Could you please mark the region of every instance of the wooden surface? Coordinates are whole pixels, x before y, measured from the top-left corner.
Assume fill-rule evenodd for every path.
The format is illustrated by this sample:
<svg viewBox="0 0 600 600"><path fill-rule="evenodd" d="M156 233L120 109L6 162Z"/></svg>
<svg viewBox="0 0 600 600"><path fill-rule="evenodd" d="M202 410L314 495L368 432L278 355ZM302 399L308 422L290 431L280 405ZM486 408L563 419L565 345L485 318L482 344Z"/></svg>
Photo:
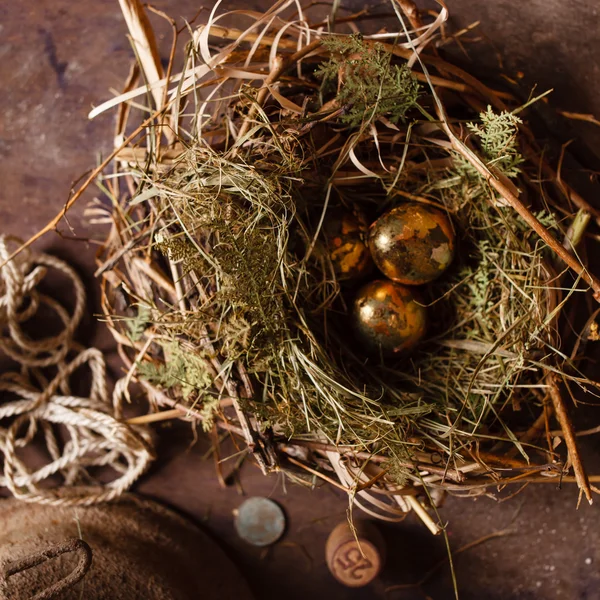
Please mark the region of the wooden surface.
<svg viewBox="0 0 600 600"><path fill-rule="evenodd" d="M89 123L86 115L92 106L111 96L110 88L120 89L132 56L117 0L71 2L66 0L37 0L33 2L2 2L0 8L0 225L4 230L27 238L62 208L72 183L97 163L98 156L111 149L113 125L111 113ZM384 594L385 587L417 580L446 555L443 539L433 537L410 516L402 525L381 527L389 550L387 568L377 583L354 591L340 586L327 571L324 554L326 538L335 524L344 518L347 500L331 487L312 491L284 482L280 475L266 479L254 468L245 469L240 484L219 489L212 460L203 461L206 442L190 447L192 437L186 425L160 427L159 461L137 489L190 515L218 537L252 583L258 598L349 598L424 598L417 590L407 590ZM516 498L503 504L489 498L451 499L441 512L454 550L494 532L508 530L514 533L493 539L454 557L462 599L470 600L543 599L600 599L600 528L598 504L575 511L577 495L573 486L558 491L553 483L529 488ZM600 9L595 1L517 0L447 0L456 21L463 26L481 18L480 31L502 56L507 72L518 78L523 70L522 90L537 80L539 90L555 87L554 101L562 110L600 114ZM288 530L282 541L266 552L246 545L235 535L232 510L243 501L243 493L272 496L288 511ZM95 192L90 191L60 228L64 237L51 234L41 244L70 259L85 276L94 302L97 294L92 274L95 244L84 239L97 233L83 223L83 209ZM91 310L82 337L110 354L113 345ZM433 574L425 586L431 597L444 600L453 597L446 565ZM199 4L190 0L160 0L154 4L178 18L194 16ZM600 438L587 438L583 451L590 472L600 472ZM467 46L472 56L461 60L473 65L495 59L494 51L486 54ZM557 136L563 138L583 130L555 120ZM161 32L159 43L164 56L168 45L168 29L155 20ZM580 171L592 188L590 194L598 196L594 173ZM586 142L592 146L600 144L597 131L586 129ZM260 2L237 2L236 7L259 8ZM578 151L584 162L593 162L582 145ZM595 425L598 409L586 412ZM79 243L65 238L84 238Z"/></svg>

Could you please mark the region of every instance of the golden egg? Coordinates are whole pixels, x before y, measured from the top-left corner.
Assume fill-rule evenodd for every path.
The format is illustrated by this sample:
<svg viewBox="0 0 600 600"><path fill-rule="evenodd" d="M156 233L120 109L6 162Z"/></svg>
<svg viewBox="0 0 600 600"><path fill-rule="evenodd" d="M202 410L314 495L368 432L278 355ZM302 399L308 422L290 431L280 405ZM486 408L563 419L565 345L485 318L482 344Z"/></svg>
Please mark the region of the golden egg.
<svg viewBox="0 0 600 600"><path fill-rule="evenodd" d="M353 307L353 324L357 338L366 345L369 351L386 354L399 352L412 347L423 337L426 331L426 311L424 306L420 304L414 290L394 282L386 280L377 280L367 284L360 289L355 299Z"/></svg>
<svg viewBox="0 0 600 600"><path fill-rule="evenodd" d="M418 203L405 203L382 215L370 228L368 243L374 262L383 274L395 281L408 285L420 285L434 280L446 270L452 261L454 254L455 241L451 222L443 212L427 205Z"/></svg>
<svg viewBox="0 0 600 600"><path fill-rule="evenodd" d="M334 209L327 213L323 226L323 230L330 259L338 279L343 280L357 279L363 277L372 270L372 259L366 241L367 227L361 218L348 211Z"/></svg>

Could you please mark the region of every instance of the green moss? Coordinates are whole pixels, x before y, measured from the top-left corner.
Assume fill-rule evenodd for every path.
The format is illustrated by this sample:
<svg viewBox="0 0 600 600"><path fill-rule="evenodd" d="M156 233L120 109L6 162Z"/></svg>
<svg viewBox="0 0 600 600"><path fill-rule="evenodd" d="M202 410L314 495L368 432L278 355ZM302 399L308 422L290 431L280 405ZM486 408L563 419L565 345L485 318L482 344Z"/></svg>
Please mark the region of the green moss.
<svg viewBox="0 0 600 600"><path fill-rule="evenodd" d="M163 362L142 361L137 363L137 372L138 376L155 385L166 390L177 389L190 406L197 408L203 418L202 425L205 430L211 430L215 413L219 406L219 396L213 392L213 377L208 369L205 357L196 349L183 348L176 340L161 343L164 358Z"/></svg>
<svg viewBox="0 0 600 600"><path fill-rule="evenodd" d="M340 106L346 108L339 120L352 127L358 127L383 115L394 123L401 121L409 110L416 105L419 94L419 84L410 70L406 65L392 64L392 56L380 43L370 44L365 43L360 36L353 35L348 37L330 37L325 39L323 44L331 53L331 58L317 69L316 74L322 80L324 89L334 86L338 89L336 97Z"/></svg>

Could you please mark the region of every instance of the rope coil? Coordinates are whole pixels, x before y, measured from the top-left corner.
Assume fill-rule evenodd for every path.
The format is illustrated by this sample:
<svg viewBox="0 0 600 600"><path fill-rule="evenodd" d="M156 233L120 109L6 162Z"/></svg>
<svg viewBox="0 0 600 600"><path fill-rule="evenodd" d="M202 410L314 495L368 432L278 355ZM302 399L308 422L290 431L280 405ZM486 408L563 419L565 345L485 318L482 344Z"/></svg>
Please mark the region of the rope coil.
<svg viewBox="0 0 600 600"><path fill-rule="evenodd" d="M0 353L18 363L21 370L1 374L0 379L0 454L3 460L3 473L0 477L0 486L6 487L18 499L52 505L89 505L115 499L130 487L146 469L153 457L152 443L148 428L128 425L117 418L121 413L120 394L113 394L112 402L107 391L105 361L101 352L94 348L84 349L75 342L74 335L84 313L86 302L85 288L77 273L64 261L44 253L26 251L5 264L0 270ZM71 312L61 304L38 290L38 285L51 268L70 278L76 304ZM56 335L33 340L24 329L25 324L38 314L40 307L46 305L57 315L64 328ZM83 367L87 367L91 376L88 397L82 397L71 394L70 380ZM97 485L88 471L90 467L109 467L118 475L107 483ZM21 243L15 238L0 234L0 262L7 260L11 253L8 246ZM40 446L45 446L45 464L40 466ZM45 375L49 368L56 374L50 379Z"/></svg>

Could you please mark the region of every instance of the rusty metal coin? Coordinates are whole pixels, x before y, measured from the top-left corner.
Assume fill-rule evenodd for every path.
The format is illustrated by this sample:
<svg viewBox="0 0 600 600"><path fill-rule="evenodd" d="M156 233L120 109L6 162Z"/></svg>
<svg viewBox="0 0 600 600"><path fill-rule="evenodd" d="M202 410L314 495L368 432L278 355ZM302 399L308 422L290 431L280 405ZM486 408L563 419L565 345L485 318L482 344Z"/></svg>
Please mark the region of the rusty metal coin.
<svg viewBox="0 0 600 600"><path fill-rule="evenodd" d="M250 544L261 547L273 544L283 535L286 523L283 511L278 504L268 498L260 497L252 497L243 502L235 512L235 525L238 535Z"/></svg>

